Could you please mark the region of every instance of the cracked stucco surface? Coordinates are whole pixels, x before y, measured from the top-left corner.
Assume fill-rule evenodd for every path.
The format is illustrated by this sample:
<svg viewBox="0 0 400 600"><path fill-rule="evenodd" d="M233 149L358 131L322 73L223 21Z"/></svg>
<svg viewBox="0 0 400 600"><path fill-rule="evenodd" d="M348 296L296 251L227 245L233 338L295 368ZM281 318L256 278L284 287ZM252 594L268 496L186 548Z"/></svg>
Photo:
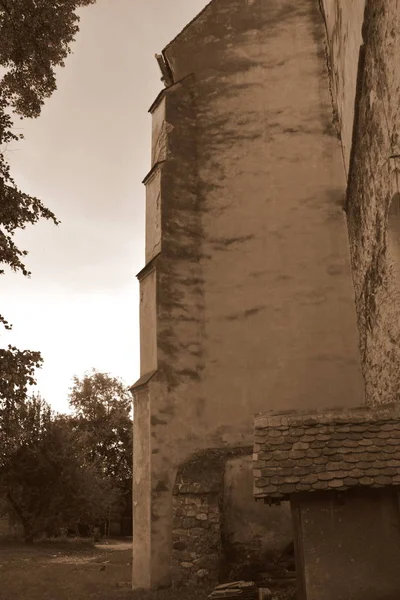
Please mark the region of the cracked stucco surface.
<svg viewBox="0 0 400 600"><path fill-rule="evenodd" d="M154 281L142 284L142 338L147 350L146 369L159 369L148 386L151 478L151 554L148 577L155 586L168 584L172 539L172 494L177 468L192 453L206 448L253 443L253 413L266 410L360 405L364 401L347 229L343 209L346 184L340 143L332 123L332 108L324 46L326 29L317 3L306 0L253 0L218 0L165 51L177 83L165 91L165 127L156 116L155 136L166 130L165 162L159 168L160 216L149 216L149 251L153 255L157 234L156 222L161 222L161 251L154 260ZM146 339L156 331L156 350ZM148 198L159 197L150 190Z"/></svg>
<svg viewBox="0 0 400 600"><path fill-rule="evenodd" d="M400 16L399 3L375 0L368 4L364 29L364 55L360 80L360 90L351 169L349 175L348 198L348 220L363 369L366 385L367 402L372 405L384 404L399 400L400 386L400 315L398 270L399 266L398 209L398 178L399 158L390 158L399 154L400 79L399 59L400 53Z"/></svg>
<svg viewBox="0 0 400 600"><path fill-rule="evenodd" d="M338 121L337 126L340 132L346 176L349 168L353 131L354 111L356 92L359 54L362 43L362 28L366 0L320 0L326 22L327 40L329 51L329 59L331 70L331 79L336 115Z"/></svg>

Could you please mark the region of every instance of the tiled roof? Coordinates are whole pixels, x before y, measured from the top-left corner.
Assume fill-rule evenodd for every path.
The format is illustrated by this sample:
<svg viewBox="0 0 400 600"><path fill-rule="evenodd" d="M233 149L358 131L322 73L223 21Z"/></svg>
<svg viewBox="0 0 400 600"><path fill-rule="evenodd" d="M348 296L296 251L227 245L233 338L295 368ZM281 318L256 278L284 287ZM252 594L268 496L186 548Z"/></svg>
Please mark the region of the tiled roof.
<svg viewBox="0 0 400 600"><path fill-rule="evenodd" d="M276 500L287 499L292 493L328 490L344 490L359 486L376 488L391 485L400 485L400 407L396 405L387 405L383 407L370 408L340 409L303 413L285 412L256 416L255 423L254 468L254 497Z"/></svg>

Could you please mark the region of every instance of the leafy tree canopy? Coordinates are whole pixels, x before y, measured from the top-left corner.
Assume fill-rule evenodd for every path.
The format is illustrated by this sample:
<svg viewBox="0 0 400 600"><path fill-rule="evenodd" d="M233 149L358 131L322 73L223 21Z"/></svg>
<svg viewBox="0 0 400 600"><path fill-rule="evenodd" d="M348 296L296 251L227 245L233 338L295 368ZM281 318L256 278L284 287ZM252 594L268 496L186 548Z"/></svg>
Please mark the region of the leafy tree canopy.
<svg viewBox="0 0 400 600"><path fill-rule="evenodd" d="M130 392L120 380L107 374L94 370L80 379L75 376L69 399L70 404L75 416L75 426L86 438L86 445L91 459L97 459L101 461L105 476L112 478L120 487L126 491L131 488L132 470L132 422L131 418L132 404L132 398Z"/></svg>
<svg viewBox="0 0 400 600"><path fill-rule="evenodd" d="M0 0L0 274L4 274L6 266L15 272L20 271L26 276L31 275L22 261L27 252L18 248L13 239L15 232L43 218L59 223L54 214L38 199L21 191L12 177L6 155L7 146L22 137L14 132L14 118L35 118L39 116L44 103L56 89L55 68L63 67L79 28L79 17L76 11L81 7L93 4L96 0ZM40 365L41 359L38 353L9 347L0 354L0 403L12 399L17 400L33 379L34 369ZM11 325L0 314L0 324L11 330Z"/></svg>
<svg viewBox="0 0 400 600"><path fill-rule="evenodd" d="M6 453L2 452L0 463L0 496L5 499L23 526L26 541L32 541L36 534L82 520L90 524L105 517L118 498L111 481L102 475L100 462L85 460L85 441L72 426L69 417L53 414L49 406L39 397L34 397L19 405L18 417L19 433Z"/></svg>

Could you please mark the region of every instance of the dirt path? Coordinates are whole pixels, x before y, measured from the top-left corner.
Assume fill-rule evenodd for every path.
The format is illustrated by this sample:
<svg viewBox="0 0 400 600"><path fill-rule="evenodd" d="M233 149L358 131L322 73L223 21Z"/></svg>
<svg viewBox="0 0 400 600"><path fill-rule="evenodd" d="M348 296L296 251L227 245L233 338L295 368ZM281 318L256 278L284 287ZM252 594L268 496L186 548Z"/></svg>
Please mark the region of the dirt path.
<svg viewBox="0 0 400 600"><path fill-rule="evenodd" d="M65 551L60 551L50 556L48 562L52 564L80 564L97 563L106 564L112 562L110 555L111 553L120 552L130 553L132 550L132 542L124 540L114 540L104 542L96 543L90 554L77 551L72 554L66 554ZM117 561L121 557L116 557ZM130 556L129 558L129 565L130 563Z"/></svg>
<svg viewBox="0 0 400 600"><path fill-rule="evenodd" d="M93 546L76 543L57 544L53 543L38 543L31 546L16 543L0 544L0 600L206 600L208 594L201 590L193 589L179 591L175 590L145 591L141 590L131 591L131 556L132 548L130 540L110 540Z"/></svg>
<svg viewBox="0 0 400 600"><path fill-rule="evenodd" d="M79 544L35 544L29 548L23 544L5 544L0 547L0 577L1 585L0 596L2 600L127 600L131 598L131 542L110 540L110 543L103 543L90 547Z"/></svg>
<svg viewBox="0 0 400 600"><path fill-rule="evenodd" d="M132 541L120 540L116 540L112 541L96 544L96 548L100 550L109 551L107 550L116 551L127 551L132 549Z"/></svg>

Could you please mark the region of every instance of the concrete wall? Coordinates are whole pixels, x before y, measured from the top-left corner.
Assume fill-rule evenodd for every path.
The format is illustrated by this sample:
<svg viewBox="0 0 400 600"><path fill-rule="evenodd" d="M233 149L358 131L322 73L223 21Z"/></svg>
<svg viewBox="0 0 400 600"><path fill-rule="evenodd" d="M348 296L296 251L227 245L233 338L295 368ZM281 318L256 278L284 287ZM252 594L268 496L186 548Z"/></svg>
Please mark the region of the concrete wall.
<svg viewBox="0 0 400 600"><path fill-rule="evenodd" d="M386 600L397 600L400 596L400 572L398 568L400 557L399 506L394 490L360 490L356 492L346 492L339 500L327 492L322 495L310 494L300 501L302 551L304 559L306 596L303 600L374 600L378 598Z"/></svg>
<svg viewBox="0 0 400 600"><path fill-rule="evenodd" d="M400 54L400 12L396 3L375 0L368 3L364 31L364 45L359 76L360 81L357 118L354 133L353 155L349 174L348 197L348 220L361 347L361 352L366 388L367 402L373 405L398 401L400 390L400 308L398 292L398 276L399 262L397 234L398 174L400 149L399 138L400 72L397 61Z"/></svg>
<svg viewBox="0 0 400 600"><path fill-rule="evenodd" d="M273 0L216 0L165 50L176 84L166 90L151 109L154 115L161 101L164 109L155 116L154 132L166 131L164 162L160 168L161 252L153 259L156 276L155 304L158 323L148 326L144 301L141 322L142 331L157 330L157 376L149 383L152 505L151 585L168 585L172 538L172 492L177 468L192 452L209 447L253 444L253 413L270 409L287 409L360 405L364 401L347 233L343 211L345 180L340 144L332 123L332 106L324 52L325 28L317 0ZM156 239L155 211L148 207L148 241ZM150 346L147 333L141 334L142 343Z"/></svg>

